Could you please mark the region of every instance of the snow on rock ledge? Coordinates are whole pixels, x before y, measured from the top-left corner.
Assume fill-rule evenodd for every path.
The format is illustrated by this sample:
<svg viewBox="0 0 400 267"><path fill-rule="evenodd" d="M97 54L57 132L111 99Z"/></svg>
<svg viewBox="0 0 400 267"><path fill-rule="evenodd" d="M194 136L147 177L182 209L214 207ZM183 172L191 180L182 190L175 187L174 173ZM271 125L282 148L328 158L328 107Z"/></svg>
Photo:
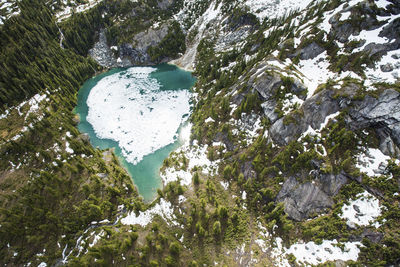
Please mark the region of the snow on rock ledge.
<svg viewBox="0 0 400 267"><path fill-rule="evenodd" d="M196 140L193 145L186 144L175 152L178 155L183 154L187 160L187 166L186 170L178 170L174 167L169 167L160 175L163 181L164 185L170 182L180 179L180 183L187 186L191 184L192 180L192 169L196 167L201 170L201 172L207 175L210 174L215 174L218 170L218 165L219 161L210 161L207 157L207 152L208 146L206 145L198 146Z"/></svg>
<svg viewBox="0 0 400 267"><path fill-rule="evenodd" d="M381 208L379 205L379 200L372 195L366 191L362 193L358 194L355 200L351 200L349 204L342 207L342 213L340 217L347 220L347 225L355 229L356 225L363 226L368 226L372 222L379 216L381 215ZM377 228L381 225L377 222L373 225Z"/></svg>
<svg viewBox="0 0 400 267"><path fill-rule="evenodd" d="M165 220L172 223L172 224L176 225L175 219L176 219L173 213L173 209L172 204L164 199L160 199L160 202L158 203L153 207L145 211L141 211L138 216L134 212L130 212L126 217L121 219L121 223L127 225L133 225L138 224L143 227L147 226L152 220L155 215L159 215Z"/></svg>
<svg viewBox="0 0 400 267"><path fill-rule="evenodd" d="M381 174L383 174L385 170L387 165L387 161L390 160L390 157L385 155L378 149L369 148L365 153L360 153L357 157L357 162L356 167L360 169L361 172L365 172L368 176L375 176Z"/></svg>
<svg viewBox="0 0 400 267"><path fill-rule="evenodd" d="M304 243L300 243L292 245L285 253L288 254L293 254L296 258L298 263L303 264L309 264L316 265L321 264L328 261L333 261L338 260L347 261L351 260L356 261L358 257L360 251L359 247L363 245L359 242L350 242L342 243L344 246L343 251L338 245L337 240L329 241L331 240L323 240L322 244L319 245L313 242Z"/></svg>

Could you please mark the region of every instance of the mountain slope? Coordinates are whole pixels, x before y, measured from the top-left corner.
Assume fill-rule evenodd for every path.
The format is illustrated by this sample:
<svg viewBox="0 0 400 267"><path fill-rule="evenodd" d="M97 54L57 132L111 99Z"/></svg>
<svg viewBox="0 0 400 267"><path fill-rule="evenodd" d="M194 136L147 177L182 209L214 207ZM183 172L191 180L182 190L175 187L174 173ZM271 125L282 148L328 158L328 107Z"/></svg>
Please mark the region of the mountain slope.
<svg viewBox="0 0 400 267"><path fill-rule="evenodd" d="M5 104L0 119L2 141L0 233L2 264L93 266L178 266L221 265L234 266L345 265L388 266L398 264L400 259L399 196L400 186L400 113L399 60L400 54L400 5L397 0L305 1L106 1L74 1L75 9L60 1L36 1L47 16L43 22L29 17L25 1L19 3L21 15L5 15L1 36L21 35L11 24L24 25L25 31L37 36L27 25L34 22L48 30L48 34L37 42L51 42L51 52L46 52L43 60L19 60L18 53L25 50L19 45L2 46L3 66L20 79L32 62L51 74L33 75L34 87L12 79L0 79ZM110 152L101 152L92 148L76 128L72 111L79 85L97 69L120 66L155 64L168 61L193 71L198 80L193 90L195 104L189 129L192 140L166 159L161 170L164 187L155 201L147 206L139 199L132 183ZM79 71L61 72L65 80L53 78L64 58L81 64Z"/></svg>

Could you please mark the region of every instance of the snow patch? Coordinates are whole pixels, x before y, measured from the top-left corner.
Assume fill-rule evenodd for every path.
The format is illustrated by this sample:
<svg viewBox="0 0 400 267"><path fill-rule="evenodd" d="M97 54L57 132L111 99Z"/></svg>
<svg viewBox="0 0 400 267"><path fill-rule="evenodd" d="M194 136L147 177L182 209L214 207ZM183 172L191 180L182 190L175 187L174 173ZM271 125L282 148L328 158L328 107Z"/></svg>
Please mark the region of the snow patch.
<svg viewBox="0 0 400 267"><path fill-rule="evenodd" d="M379 200L372 195L366 191L357 195L355 200L351 200L349 204L344 205L342 208L342 213L340 217L347 220L347 225L355 229L356 225L361 226L368 226L372 222L379 216L381 215L381 208L379 205ZM379 223L373 225L377 228L380 226Z"/></svg>
<svg viewBox="0 0 400 267"><path fill-rule="evenodd" d="M360 171L365 173L369 176L373 176L380 175L384 173L387 165L387 161L391 159L390 157L383 154L379 149L369 148L366 151L357 155L357 162L356 167L360 169Z"/></svg>
<svg viewBox="0 0 400 267"><path fill-rule="evenodd" d="M207 153L208 145L197 145L196 140L193 145L187 144L178 149L175 153L177 155L183 154L187 161L187 165L186 170L178 170L174 167L170 167L165 169L160 175L165 186L169 182L180 180L180 183L187 186L191 184L192 180L192 176L193 168L200 169L205 175L214 174L218 173L218 168L219 160L214 161L210 161L207 157Z"/></svg>
<svg viewBox="0 0 400 267"><path fill-rule="evenodd" d="M125 225L133 225L138 224L143 227L147 226L152 220L155 215L160 215L165 221L173 223L171 224L177 225L177 224L174 220L176 219L174 214L173 213L173 208L171 203L166 201L165 199L160 199L160 202L158 203L153 207L145 211L141 211L137 217L135 213L136 212L131 212L125 217L121 219L121 223Z"/></svg>
<svg viewBox="0 0 400 267"><path fill-rule="evenodd" d="M302 10L312 3L318 1L308 0L299 1L297 0L277 0L273 1L269 0L248 0L243 3L249 7L251 13L257 16L260 21L262 21L265 19L271 19L280 17L294 10Z"/></svg>
<svg viewBox="0 0 400 267"><path fill-rule="evenodd" d="M347 261L351 260L356 261L360 252L359 247L363 245L359 242L350 242L342 243L344 246L343 251L338 245L337 240L323 240L322 244L319 245L313 242L303 243L298 243L291 246L285 253L287 255L292 254L296 257L298 264L309 264L316 265L324 263L328 261L334 261L338 260Z"/></svg>

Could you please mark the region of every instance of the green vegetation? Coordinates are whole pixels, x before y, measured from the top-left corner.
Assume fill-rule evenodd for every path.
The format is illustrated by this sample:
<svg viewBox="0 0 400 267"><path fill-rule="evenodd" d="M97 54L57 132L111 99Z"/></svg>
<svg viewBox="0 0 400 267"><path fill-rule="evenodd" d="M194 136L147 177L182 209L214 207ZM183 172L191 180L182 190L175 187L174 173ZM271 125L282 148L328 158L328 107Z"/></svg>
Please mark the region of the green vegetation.
<svg viewBox="0 0 400 267"><path fill-rule="evenodd" d="M263 118L256 138L248 138L246 129L239 126L247 116L262 116L261 104L265 101L253 87L258 63L280 47L279 59L284 60L295 54L294 41L300 26L314 18L316 23L320 22L323 12L337 7L342 1L328 1L309 9L301 16L296 10L276 19L267 19L261 24L247 10L236 7L235 1L223 0L223 11L228 15L227 26L236 29L244 21L254 29L242 48L223 52L214 51L215 38L206 38L200 41L197 51L195 75L199 78L195 90L198 96L190 119L193 124L192 137L202 145L208 145L207 159L218 162L218 171L205 173L201 167L189 170L188 159L184 153L172 153L164 162L163 171L167 168L191 172L193 183L186 187L175 180L158 191L158 199L147 205L141 201L130 179L112 152L95 150L85 137L78 132L73 111L79 86L101 68L87 56L99 30L104 27L110 46L131 42L134 35L147 29L156 22L167 21L182 5L183 1L175 1L165 10L160 9L158 1L106 0L86 12L78 13L60 23L55 22L54 13L44 0L24 0L19 3L21 15L10 18L0 29L0 96L1 110L9 110L7 117L0 120L0 254L0 264L17 265L46 263L55 266L68 254L68 266L186 266L219 265L234 266L243 255L255 255L263 266L273 265L273 261L262 252L254 240L261 238L260 232L268 233L269 237L262 236L269 248L274 237L281 237L285 246L301 240L319 243L326 239L342 242L358 240L363 243L357 264L381 266L397 262L400 252L399 207L398 184L400 169L394 160L390 162L383 175L372 177L363 174L355 167L357 154L365 147L378 147L379 141L374 127L355 131L346 121L349 111L345 109L321 131L321 136L305 136L284 146L273 145L268 135L270 122ZM317 182L315 174L343 174L349 180L333 198L334 206L323 215L313 214L309 220L299 222L290 219L285 212L284 203L277 203L277 195L288 178L293 176L299 184ZM365 189L375 194L384 208L378 220L381 228L367 227L350 228L340 216L342 207ZM371 64L375 59L359 53L337 56L338 47L330 36L326 40L321 30L312 26L308 37L301 40L300 49L314 42L327 50L333 72L352 70L362 75L364 64ZM338 90L339 82L329 81L318 88L317 93L328 90L336 100L359 101L368 96L378 97L387 87L400 90L398 85L378 84L376 92L367 92L360 81L346 77ZM175 57L186 50L185 37L192 41L197 32L195 28L187 37L177 22L172 22L167 34L159 45L148 48L151 60L156 62ZM116 219L128 212L138 213L154 206L161 197L172 204L175 218L172 224L158 215L145 227L123 225ZM273 95L279 117L284 117L283 102L294 95L302 97L307 91L292 93L294 82L289 70L296 76L295 65L301 59L297 56L292 59L293 64L281 73L282 86ZM210 1L197 1L184 24L184 31L209 7ZM293 107L283 120L284 125L296 124L303 115L301 108ZM15 106L38 93L48 98L38 104L38 110L30 112L30 104ZM362 22L357 10L351 16L352 25ZM376 242L363 233L368 230L382 238ZM360 44L351 41L344 50L351 51ZM351 85L357 90L351 95L344 89ZM264 32L273 26L275 30L265 37ZM60 29L65 38L60 47ZM298 26L291 22L300 17ZM295 262L294 256L288 256L291 263ZM226 144L212 146L216 141Z"/></svg>
<svg viewBox="0 0 400 267"><path fill-rule="evenodd" d="M149 47L148 52L153 62L158 62L166 58L173 58L177 57L179 53L183 53L186 50L185 37L178 23L175 21L169 29L168 33L158 45L154 47L154 46Z"/></svg>

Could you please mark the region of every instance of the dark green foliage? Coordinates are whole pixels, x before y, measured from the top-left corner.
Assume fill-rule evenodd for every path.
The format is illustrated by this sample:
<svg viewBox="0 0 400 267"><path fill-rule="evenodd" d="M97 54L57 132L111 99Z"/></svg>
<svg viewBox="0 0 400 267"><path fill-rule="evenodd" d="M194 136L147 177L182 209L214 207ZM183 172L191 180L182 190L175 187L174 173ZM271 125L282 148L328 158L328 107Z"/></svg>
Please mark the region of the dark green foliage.
<svg viewBox="0 0 400 267"><path fill-rule="evenodd" d="M69 19L64 22L60 23L60 28L64 35L65 39L63 43L66 49L70 48L80 55L87 56L89 49L92 48L95 42L95 34L100 28L105 26L109 17L109 16L103 18L102 16L106 11L106 7L104 3L100 3L95 7L85 12L75 14Z"/></svg>
<svg viewBox="0 0 400 267"><path fill-rule="evenodd" d="M0 73L0 109L18 103L18 102L46 89L53 90L61 87L65 90L76 91L81 83L88 78L94 73L96 66L94 62L79 56L69 50L60 48L58 39L59 37L59 32L50 11L41 0L20 1L21 15L10 18L0 29L0 65L2 70Z"/></svg>
<svg viewBox="0 0 400 267"><path fill-rule="evenodd" d="M149 47L147 52L148 52L153 62L159 62L166 58L176 58L180 52L181 54L186 50L185 37L178 23L174 21L168 31L168 33L159 44L155 47Z"/></svg>

